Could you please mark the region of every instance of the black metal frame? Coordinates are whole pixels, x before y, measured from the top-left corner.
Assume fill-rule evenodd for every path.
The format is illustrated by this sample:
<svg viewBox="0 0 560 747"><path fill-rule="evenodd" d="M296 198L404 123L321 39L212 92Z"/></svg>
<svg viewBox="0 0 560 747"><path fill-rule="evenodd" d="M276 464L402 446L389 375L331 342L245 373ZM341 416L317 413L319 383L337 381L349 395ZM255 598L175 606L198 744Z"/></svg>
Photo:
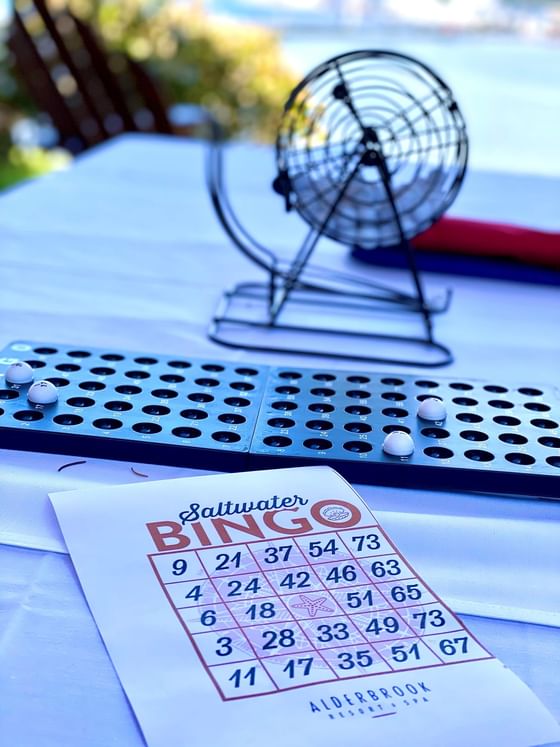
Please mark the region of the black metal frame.
<svg viewBox="0 0 560 747"><path fill-rule="evenodd" d="M282 352L398 365L424 367L445 366L453 360L450 348L434 340L432 315L447 311L452 293L447 291L442 302L428 301L424 292L413 249L402 223L383 147L374 128L363 124L346 83L337 57L320 67L335 69L340 81L332 94L344 104L361 131L361 139L353 150L343 158L344 176L324 217L310 228L293 260L289 263L283 262L269 249L255 241L239 222L229 201L223 180L222 136L218 124L211 122L213 135L207 163L207 178L210 195L220 222L235 245L267 274L267 281L260 283L241 283L225 293L207 331L211 340L223 345L258 351ZM351 276L336 277L332 271L309 264L311 257L321 237L329 234L329 224L353 180L360 170L367 168L377 168L402 248L406 256L414 293L405 293L379 283L365 281ZM411 312L420 315L423 326L423 336L398 335L362 330L358 327L341 329L323 324L291 324L280 319L288 306L292 309L312 306L321 318L321 307L332 311L354 309L359 316L382 310L388 312ZM361 344L355 351L339 352L319 347L298 349L290 345L252 344L249 337L254 329L295 335L342 336L355 339ZM389 357L376 353L365 356L363 349L365 340L375 343L394 341L418 350L418 357ZM278 174L273 184L274 190L284 197L287 211L292 207L294 190L289 173L283 162L279 135L277 146ZM235 306L251 304L259 310L258 319L253 313L240 315ZM310 80L310 75L294 90L286 105L285 113L290 110L296 94ZM350 55L387 55L414 62L411 58L382 52L367 52ZM463 168L453 189L458 189L466 164L466 153ZM425 68L444 86L433 72ZM449 106L456 106L451 97Z"/></svg>

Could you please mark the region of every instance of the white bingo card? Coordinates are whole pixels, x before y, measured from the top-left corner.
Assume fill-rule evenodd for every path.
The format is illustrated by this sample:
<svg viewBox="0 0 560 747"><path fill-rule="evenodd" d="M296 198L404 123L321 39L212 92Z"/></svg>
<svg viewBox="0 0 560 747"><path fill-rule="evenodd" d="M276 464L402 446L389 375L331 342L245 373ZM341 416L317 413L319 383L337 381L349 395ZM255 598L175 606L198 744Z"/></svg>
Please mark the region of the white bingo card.
<svg viewBox="0 0 560 747"><path fill-rule="evenodd" d="M54 494L50 496L88 603L149 746L242 747L341 747L462 745L526 747L560 741L559 725L527 687L477 640L403 557L357 493L329 467L309 467L172 480Z"/></svg>

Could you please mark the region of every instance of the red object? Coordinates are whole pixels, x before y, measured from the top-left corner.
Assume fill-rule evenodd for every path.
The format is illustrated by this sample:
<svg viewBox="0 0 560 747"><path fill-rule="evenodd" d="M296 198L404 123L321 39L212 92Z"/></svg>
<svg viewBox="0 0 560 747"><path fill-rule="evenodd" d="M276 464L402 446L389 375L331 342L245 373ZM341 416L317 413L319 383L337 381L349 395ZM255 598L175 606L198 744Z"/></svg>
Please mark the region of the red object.
<svg viewBox="0 0 560 747"><path fill-rule="evenodd" d="M412 242L415 248L450 253L473 255L480 257L507 259L556 269L560 269L560 233L541 231L524 227L498 223L484 222L457 218L443 217L429 229L415 238Z"/></svg>

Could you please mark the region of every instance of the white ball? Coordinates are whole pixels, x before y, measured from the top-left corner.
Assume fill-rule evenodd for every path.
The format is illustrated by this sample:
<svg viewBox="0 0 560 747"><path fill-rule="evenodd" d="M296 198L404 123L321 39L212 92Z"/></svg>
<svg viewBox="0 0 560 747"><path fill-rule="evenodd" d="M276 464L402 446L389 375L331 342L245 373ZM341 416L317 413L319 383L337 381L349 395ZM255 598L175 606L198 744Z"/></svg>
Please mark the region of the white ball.
<svg viewBox="0 0 560 747"><path fill-rule="evenodd" d="M58 392L56 387L50 382L41 380L36 382L29 388L27 396L29 401L34 404L52 404L58 401Z"/></svg>
<svg viewBox="0 0 560 747"><path fill-rule="evenodd" d="M421 419L432 421L441 421L445 419L447 414L445 405L442 401L434 397L430 397L423 400L418 407L417 414Z"/></svg>
<svg viewBox="0 0 560 747"><path fill-rule="evenodd" d="M34 376L33 369L28 363L21 361L17 361L8 367L5 373L5 378L8 383L17 384L27 384L33 381Z"/></svg>
<svg viewBox="0 0 560 747"><path fill-rule="evenodd" d="M393 431L385 437L383 444L383 451L388 455L401 457L406 456L410 456L414 451L414 442L411 436L407 433L403 431Z"/></svg>

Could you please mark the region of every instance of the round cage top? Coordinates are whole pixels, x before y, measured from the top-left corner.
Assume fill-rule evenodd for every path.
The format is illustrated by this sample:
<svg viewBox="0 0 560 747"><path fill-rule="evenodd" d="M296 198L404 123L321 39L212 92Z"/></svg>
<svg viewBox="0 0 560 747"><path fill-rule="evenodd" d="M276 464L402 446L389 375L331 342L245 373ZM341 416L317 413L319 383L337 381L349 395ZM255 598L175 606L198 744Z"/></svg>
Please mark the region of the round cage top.
<svg viewBox="0 0 560 747"><path fill-rule="evenodd" d="M427 66L408 56L386 51L365 50L341 55L318 66L308 74L292 92L285 106L276 142L278 176L275 186L311 227L338 242L368 249L399 244L402 238L395 215L398 211L403 235L409 240L433 224L452 203L460 187L466 169L468 145L465 123L450 88Z"/></svg>

